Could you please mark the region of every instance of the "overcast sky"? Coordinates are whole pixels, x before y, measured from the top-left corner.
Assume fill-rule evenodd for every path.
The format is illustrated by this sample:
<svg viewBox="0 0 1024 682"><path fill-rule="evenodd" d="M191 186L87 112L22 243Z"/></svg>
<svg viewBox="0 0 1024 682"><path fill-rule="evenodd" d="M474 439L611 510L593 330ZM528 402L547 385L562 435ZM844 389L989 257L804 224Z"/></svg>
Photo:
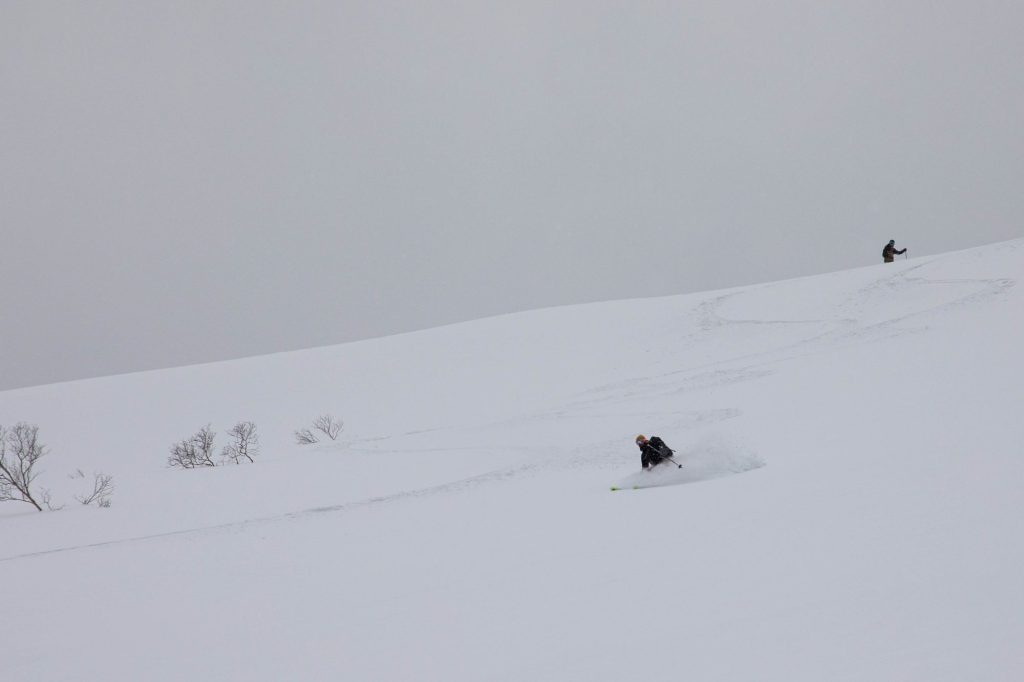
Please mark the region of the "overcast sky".
<svg viewBox="0 0 1024 682"><path fill-rule="evenodd" d="M334 343L541 306L711 289L876 263L888 238L922 255L1024 235L1024 2L1009 1L549 2L255 2L57 2L0 0L0 389Z"/></svg>

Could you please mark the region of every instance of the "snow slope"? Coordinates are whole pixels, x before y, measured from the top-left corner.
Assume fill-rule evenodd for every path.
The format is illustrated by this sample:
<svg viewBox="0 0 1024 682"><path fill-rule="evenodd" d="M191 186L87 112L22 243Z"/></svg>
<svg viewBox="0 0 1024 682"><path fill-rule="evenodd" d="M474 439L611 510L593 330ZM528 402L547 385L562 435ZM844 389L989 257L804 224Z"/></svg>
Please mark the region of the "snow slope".
<svg viewBox="0 0 1024 682"><path fill-rule="evenodd" d="M936 257L727 291L540 310L334 347L0 393L0 423L36 422L50 450L40 482L65 501L84 486L68 472L102 470L117 477L113 507L37 513L26 505L0 504L0 582L4 588L0 678L14 680L807 680L1024 680L1024 537L1018 525L1024 506L1021 405L1024 239ZM208 422L221 432L243 418L258 423L264 451L256 464L184 471L166 468L167 447ZM641 473L633 436L657 434L678 450L684 469ZM299 448L290 433L324 411L346 418L339 443ZM652 484L649 488L611 493L610 485Z"/></svg>

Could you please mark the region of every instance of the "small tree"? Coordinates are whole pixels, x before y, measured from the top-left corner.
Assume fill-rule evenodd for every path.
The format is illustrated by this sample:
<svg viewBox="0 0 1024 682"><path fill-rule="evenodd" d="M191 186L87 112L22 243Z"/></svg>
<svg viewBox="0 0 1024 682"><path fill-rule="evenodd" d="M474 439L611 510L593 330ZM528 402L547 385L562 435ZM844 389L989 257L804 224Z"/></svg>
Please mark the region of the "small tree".
<svg viewBox="0 0 1024 682"><path fill-rule="evenodd" d="M84 505L89 505L95 503L98 507L105 508L110 507L111 503L110 498L113 492L112 476L103 474L101 471L94 474L94 487L92 492L86 495L78 496L76 494L75 499Z"/></svg>
<svg viewBox="0 0 1024 682"><path fill-rule="evenodd" d="M35 464L47 453L44 445L38 441L38 426L21 422L8 430L0 426L0 501L22 501L33 505L39 511L43 511L32 492L32 485L38 474L35 470Z"/></svg>
<svg viewBox="0 0 1024 682"><path fill-rule="evenodd" d="M308 428L301 428L294 432L297 444L304 445L314 444L319 442L319 438Z"/></svg>
<svg viewBox="0 0 1024 682"><path fill-rule="evenodd" d="M313 423L314 428L330 438L332 441L337 439L337 437L343 428L343 421L339 419L335 419L331 414L323 414L315 419Z"/></svg>
<svg viewBox="0 0 1024 682"><path fill-rule="evenodd" d="M250 463L254 461L253 456L258 454L259 446L256 425L252 422L240 422L227 432L232 441L222 449L222 458L226 461L230 460L239 465L243 459L248 459Z"/></svg>
<svg viewBox="0 0 1024 682"><path fill-rule="evenodd" d="M193 468L204 466L217 466L213 460L213 445L216 434L208 424L187 439L181 441L171 446L168 461L170 467Z"/></svg>

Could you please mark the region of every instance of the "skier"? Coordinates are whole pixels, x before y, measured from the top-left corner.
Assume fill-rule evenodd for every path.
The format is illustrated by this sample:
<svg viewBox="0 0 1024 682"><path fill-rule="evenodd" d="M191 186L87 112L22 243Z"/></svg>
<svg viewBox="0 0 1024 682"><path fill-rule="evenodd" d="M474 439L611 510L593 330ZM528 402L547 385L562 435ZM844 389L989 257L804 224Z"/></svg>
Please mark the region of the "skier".
<svg viewBox="0 0 1024 682"><path fill-rule="evenodd" d="M904 254L908 249L897 250L895 246L895 240L890 240L884 248L882 253L884 262L886 263L890 263L894 262L894 254Z"/></svg>
<svg viewBox="0 0 1024 682"><path fill-rule="evenodd" d="M641 461L643 470L649 470L666 460L673 461L670 459L673 452L664 442L660 437L653 436L649 439L642 434L636 436L635 441L641 451Z"/></svg>

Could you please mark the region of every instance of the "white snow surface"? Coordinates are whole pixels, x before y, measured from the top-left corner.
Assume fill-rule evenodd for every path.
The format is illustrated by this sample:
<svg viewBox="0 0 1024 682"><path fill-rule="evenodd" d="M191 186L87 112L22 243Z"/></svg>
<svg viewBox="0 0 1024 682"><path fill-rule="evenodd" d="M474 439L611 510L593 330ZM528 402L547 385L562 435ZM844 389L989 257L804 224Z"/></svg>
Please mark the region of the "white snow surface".
<svg viewBox="0 0 1024 682"><path fill-rule="evenodd" d="M21 503L0 504L0 582L3 586L0 680L445 680L1018 681L1024 677L1024 423L1020 417L1024 338L1024 239L955 253L727 291L544 309L334 347L0 392L0 423L35 422L49 450L39 482L67 507L42 514ZM184 471L166 467L167 447L209 422L221 435L240 419L257 422L263 449L255 464ZM71 499L87 483L67 476L78 468L116 476L112 508L85 508ZM635 434L661 435L685 467L640 473ZM291 433L325 411L346 419L339 442L300 448Z"/></svg>

